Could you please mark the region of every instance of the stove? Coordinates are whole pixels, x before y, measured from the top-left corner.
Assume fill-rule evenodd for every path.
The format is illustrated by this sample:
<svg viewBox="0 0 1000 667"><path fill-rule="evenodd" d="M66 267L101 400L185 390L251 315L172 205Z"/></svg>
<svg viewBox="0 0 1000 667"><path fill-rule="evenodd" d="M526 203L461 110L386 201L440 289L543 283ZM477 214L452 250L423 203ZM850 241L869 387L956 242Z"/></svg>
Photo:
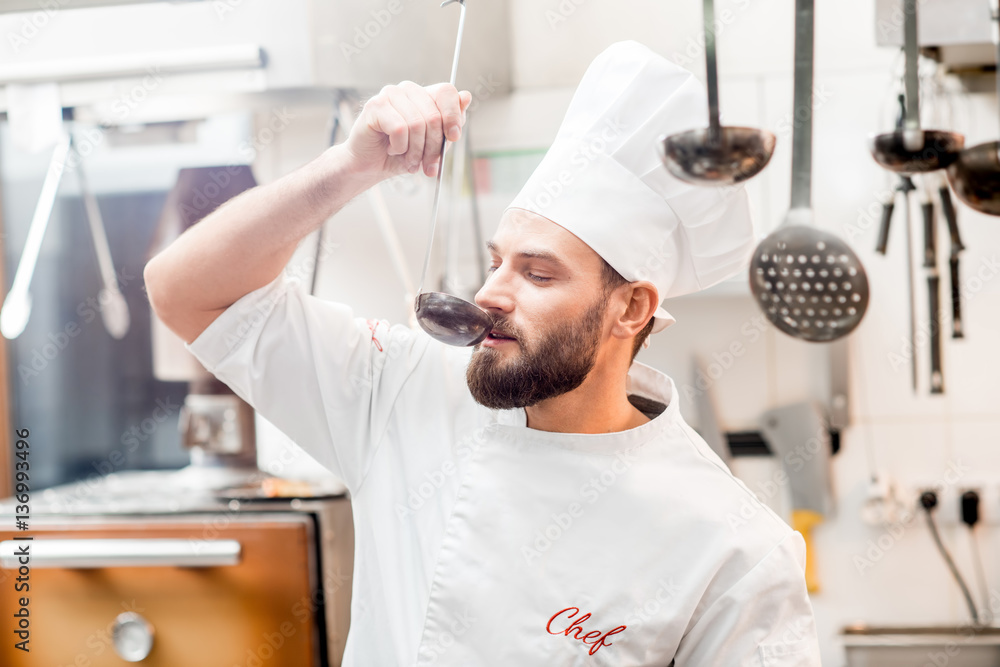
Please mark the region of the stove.
<svg viewBox="0 0 1000 667"><path fill-rule="evenodd" d="M217 492L203 490L224 487L229 476L234 483L246 484L245 471L193 467L175 472L137 472L119 473L33 493L26 530L18 530L15 499L0 500L0 614L3 634L16 640L0 642L0 665L11 667L102 667L131 662L152 667L326 667L340 665L348 629L354 544L350 503L344 494L305 498L263 498L250 487ZM18 624L23 625L29 653L16 647ZM25 572L18 557L26 548L29 554ZM14 615L27 608L23 621Z"/></svg>

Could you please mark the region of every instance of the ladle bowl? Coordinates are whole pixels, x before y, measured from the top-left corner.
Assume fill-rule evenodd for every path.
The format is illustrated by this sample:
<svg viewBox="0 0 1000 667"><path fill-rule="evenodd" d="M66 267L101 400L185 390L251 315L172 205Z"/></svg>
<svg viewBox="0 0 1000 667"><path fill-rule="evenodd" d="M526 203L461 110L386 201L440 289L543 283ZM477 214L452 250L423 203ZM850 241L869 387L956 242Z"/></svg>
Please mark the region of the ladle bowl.
<svg viewBox="0 0 1000 667"><path fill-rule="evenodd" d="M415 308L418 323L426 333L437 340L453 346L473 346L483 341L493 328L493 321L488 313L474 304L456 296L440 292L422 292L415 298Z"/></svg>
<svg viewBox="0 0 1000 667"><path fill-rule="evenodd" d="M924 173L946 168L956 161L964 146L964 136L958 133L938 130L917 130L916 142L907 141L913 138L912 130L897 130L893 132L871 135L869 142L869 148L873 157L879 165L891 171L902 174Z"/></svg>
<svg viewBox="0 0 1000 667"><path fill-rule="evenodd" d="M1000 215L1000 142L995 141L976 145L961 152L958 158L948 169L948 179L958 198L970 207L983 213L996 216Z"/></svg>
<svg viewBox="0 0 1000 667"><path fill-rule="evenodd" d="M767 131L744 127L721 127L717 138L711 137L711 128L701 128L661 137L657 144L662 161L669 172L678 179L697 185L710 185L719 186L736 184L748 180L762 171L771 159L776 145L775 135Z"/></svg>
<svg viewBox="0 0 1000 667"><path fill-rule="evenodd" d="M749 273L751 291L767 318L784 333L811 342L828 342L850 333L863 319L869 300L869 287L866 272L852 249L838 237L811 226L794 224L783 226L764 239L754 252Z"/></svg>

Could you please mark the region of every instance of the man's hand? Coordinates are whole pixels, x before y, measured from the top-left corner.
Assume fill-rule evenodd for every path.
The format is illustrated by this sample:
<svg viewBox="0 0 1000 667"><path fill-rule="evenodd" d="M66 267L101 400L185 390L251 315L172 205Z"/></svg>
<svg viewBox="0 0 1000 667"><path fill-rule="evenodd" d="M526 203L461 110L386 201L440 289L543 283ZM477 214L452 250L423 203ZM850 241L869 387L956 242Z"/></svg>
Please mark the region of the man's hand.
<svg viewBox="0 0 1000 667"><path fill-rule="evenodd" d="M448 82L424 87L408 80L396 85L386 86L366 103L345 144L346 149L351 157L352 168L360 172L370 174L380 180L406 172L413 173L422 168L427 176L436 176L443 135L446 131L448 140L453 142L460 138L465 121L465 112L471 102L471 93L464 91L460 92Z"/></svg>

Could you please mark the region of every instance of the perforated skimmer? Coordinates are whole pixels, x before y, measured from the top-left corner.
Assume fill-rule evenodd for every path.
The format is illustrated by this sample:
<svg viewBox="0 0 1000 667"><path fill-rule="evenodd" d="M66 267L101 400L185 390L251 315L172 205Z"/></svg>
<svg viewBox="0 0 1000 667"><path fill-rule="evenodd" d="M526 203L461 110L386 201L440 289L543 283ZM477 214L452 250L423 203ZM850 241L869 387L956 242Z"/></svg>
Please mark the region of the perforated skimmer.
<svg viewBox="0 0 1000 667"><path fill-rule="evenodd" d="M813 86L813 0L796 0L794 103L796 119L800 121L793 129L792 190L790 210L781 226L762 241L754 251L749 277L752 292L764 314L777 328L791 336L811 342L830 342L851 332L863 319L869 300L868 278L860 261L848 244L838 237L814 227L811 206L812 92Z"/></svg>

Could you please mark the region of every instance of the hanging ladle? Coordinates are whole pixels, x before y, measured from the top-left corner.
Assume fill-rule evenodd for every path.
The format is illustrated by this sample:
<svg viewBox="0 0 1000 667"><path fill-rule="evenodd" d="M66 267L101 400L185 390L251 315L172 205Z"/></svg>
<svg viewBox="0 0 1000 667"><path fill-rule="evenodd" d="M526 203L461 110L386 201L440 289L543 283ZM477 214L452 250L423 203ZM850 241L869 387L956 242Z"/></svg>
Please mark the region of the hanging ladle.
<svg viewBox="0 0 1000 667"><path fill-rule="evenodd" d="M416 318L422 329L436 340L453 346L469 346L477 344L486 338L493 326L493 321L488 313L474 304L459 297L441 292L423 292L423 286L428 272L438 216L444 167L444 156L447 139L443 137L438 167L432 210L432 224L420 284L415 302ZM450 82L455 85L466 12L465 0L446 0L441 6L457 2L461 5L461 11Z"/></svg>
<svg viewBox="0 0 1000 667"><path fill-rule="evenodd" d="M959 199L975 210L991 215L1000 215L1000 141L994 141L976 145L961 152L956 162L948 168L949 181ZM993 36L997 51L997 94L1000 101L1000 3L993 9L994 31Z"/></svg>
<svg viewBox="0 0 1000 667"><path fill-rule="evenodd" d="M24 248L15 273L13 281L0 311L0 332L6 339L14 339L21 335L26 327L32 310L32 299L29 289L55 202L58 196L59 185L65 169L71 143L70 134L66 131L61 136L52 154L50 162L29 228Z"/></svg>
<svg viewBox="0 0 1000 667"><path fill-rule="evenodd" d="M707 83L709 108L709 126L659 138L658 147L662 161L670 173L677 178L696 185L717 186L734 184L750 179L765 168L773 154L776 141L775 135L767 131L744 127L721 127L720 120L716 59L714 5L713 0L704 0L704 23Z"/></svg>
<svg viewBox="0 0 1000 667"><path fill-rule="evenodd" d="M790 336L812 342L829 342L850 333L863 319L869 300L869 288L866 273L858 258L846 242L834 235L815 228L812 223L811 196L813 53L813 32L814 0L796 0L794 98L797 123L793 130L791 206L784 223L760 243L754 252L750 269L750 288L765 316L779 329Z"/></svg>
<svg viewBox="0 0 1000 667"><path fill-rule="evenodd" d="M920 124L917 19L916 0L904 0L904 34L906 115L903 129L871 136L869 147L875 160L883 167L894 172L908 175L933 171L947 167L957 160L964 145L964 136L958 133L938 130L922 130Z"/></svg>

